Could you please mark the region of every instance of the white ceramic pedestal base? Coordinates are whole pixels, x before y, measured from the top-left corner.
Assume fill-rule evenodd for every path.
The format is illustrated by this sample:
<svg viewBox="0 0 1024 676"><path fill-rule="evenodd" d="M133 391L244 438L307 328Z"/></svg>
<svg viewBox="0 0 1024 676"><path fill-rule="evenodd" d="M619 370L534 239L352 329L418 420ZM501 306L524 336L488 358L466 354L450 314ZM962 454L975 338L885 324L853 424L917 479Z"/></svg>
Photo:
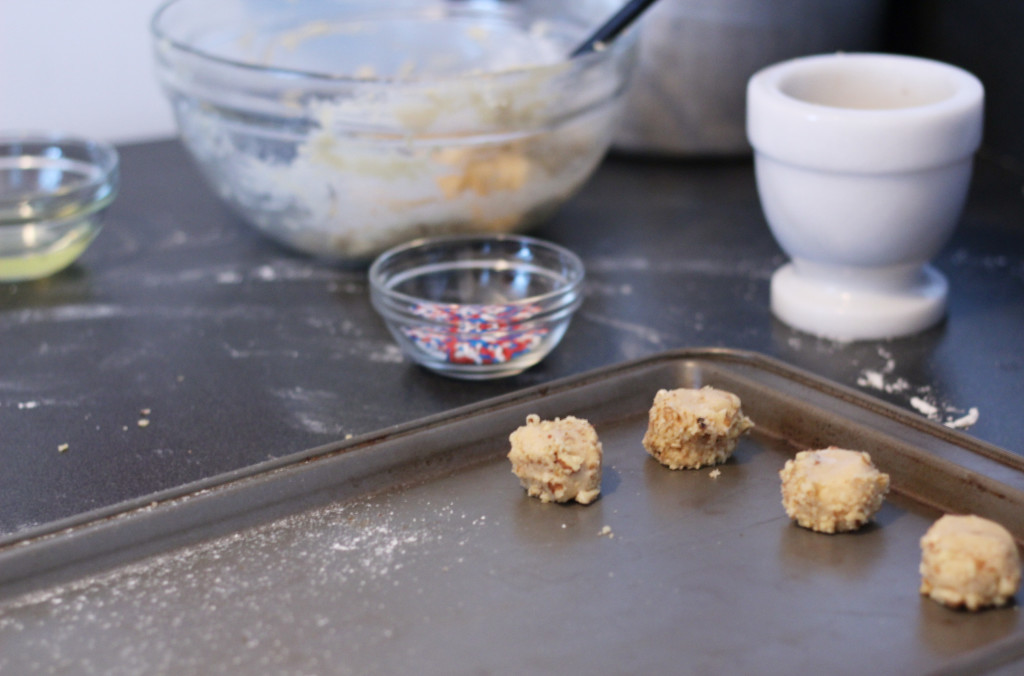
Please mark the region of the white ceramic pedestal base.
<svg viewBox="0 0 1024 676"><path fill-rule="evenodd" d="M900 337L920 332L939 322L945 314L948 284L944 276L928 264L918 273L901 285L875 286L860 284L844 284L842 279L824 281L818 276L802 276L791 262L774 272L771 283L771 310L777 318L796 329L819 336L842 341L869 340Z"/></svg>

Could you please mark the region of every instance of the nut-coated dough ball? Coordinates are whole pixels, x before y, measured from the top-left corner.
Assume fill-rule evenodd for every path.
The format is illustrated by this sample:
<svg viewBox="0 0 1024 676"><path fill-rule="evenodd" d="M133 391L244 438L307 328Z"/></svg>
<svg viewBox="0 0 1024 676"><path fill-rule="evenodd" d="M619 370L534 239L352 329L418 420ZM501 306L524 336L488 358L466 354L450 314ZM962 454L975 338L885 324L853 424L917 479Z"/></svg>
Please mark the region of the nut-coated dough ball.
<svg viewBox="0 0 1024 676"><path fill-rule="evenodd" d="M527 416L525 425L516 429L509 437L511 448L508 457L512 464L512 470L530 496L536 497L545 502L567 502L573 500L588 505L600 495L603 450L596 431L588 421L571 416L542 421L536 414Z"/></svg>
<svg viewBox="0 0 1024 676"><path fill-rule="evenodd" d="M990 520L972 515L945 515L936 521L921 539L922 556L920 565L921 583L920 592L938 602L951 607L963 607L972 611L991 606L1004 606L1019 589L1021 573L1018 549L1013 537L1003 526Z"/></svg>
<svg viewBox="0 0 1024 676"><path fill-rule="evenodd" d="M854 531L865 525L882 506L890 481L889 476L875 468L868 453L831 447L826 449L802 451L786 463L780 474L782 481L782 502L788 516L803 527L823 533L832 533Z"/></svg>
<svg viewBox="0 0 1024 676"><path fill-rule="evenodd" d="M735 449L739 437L753 426L753 422L742 413L740 397L732 393L708 387L698 389L658 390L649 413L649 424L641 443L649 454L670 469L693 469L725 462Z"/></svg>

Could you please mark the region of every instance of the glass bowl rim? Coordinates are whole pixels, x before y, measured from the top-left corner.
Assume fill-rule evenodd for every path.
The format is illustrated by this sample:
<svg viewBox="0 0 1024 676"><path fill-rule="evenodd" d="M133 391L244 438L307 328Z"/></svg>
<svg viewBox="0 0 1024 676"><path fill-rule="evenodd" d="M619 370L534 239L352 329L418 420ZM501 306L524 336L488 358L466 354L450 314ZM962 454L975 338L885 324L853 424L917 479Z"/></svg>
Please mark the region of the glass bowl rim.
<svg viewBox="0 0 1024 676"><path fill-rule="evenodd" d="M485 79L497 80L514 78L536 73L553 75L561 70L579 65L584 66L606 60L628 50L635 42L634 35L627 34L612 42L606 49L596 50L571 58L567 55L557 62L505 68L488 71L474 71L434 77L418 75L383 77L361 77L293 68L264 65L248 60L220 56L194 46L187 40L174 37L161 25L161 21L173 6L199 0L164 0L152 15L149 26L151 35L158 44L166 44L178 51L198 58L210 63L252 73L262 73L270 76L293 79L300 78L320 82L369 86L378 85L434 85L446 82L464 82Z"/></svg>
<svg viewBox="0 0 1024 676"><path fill-rule="evenodd" d="M585 267L579 256L564 246L530 236L509 233L505 234L481 234L447 235L417 238L384 251L370 265L368 275L372 295L381 297L391 303L410 305L424 302L447 307L485 307L491 305L513 306L540 305L541 309L535 313L538 317L568 308L574 310L580 299L578 293L582 286L585 276ZM516 242L553 253L566 262L572 276L558 289L500 304L478 303L444 303L396 291L386 285L382 267L403 255L425 247L443 244L470 244L475 242ZM439 322L416 316L417 323L448 325L448 322ZM565 297L569 302L551 304Z"/></svg>
<svg viewBox="0 0 1024 676"><path fill-rule="evenodd" d="M86 150L89 156L88 163L100 169L101 173L97 176L51 190L32 190L9 195L0 195L0 204L23 202L27 200L62 197L100 186L110 181L119 169L120 160L118 151L112 143L57 131L30 132L0 132L0 146L4 147L21 143L28 143L51 147L77 147ZM46 157L38 153L16 155L4 152L0 156L5 158L18 157ZM0 227L13 224L7 223L0 223Z"/></svg>

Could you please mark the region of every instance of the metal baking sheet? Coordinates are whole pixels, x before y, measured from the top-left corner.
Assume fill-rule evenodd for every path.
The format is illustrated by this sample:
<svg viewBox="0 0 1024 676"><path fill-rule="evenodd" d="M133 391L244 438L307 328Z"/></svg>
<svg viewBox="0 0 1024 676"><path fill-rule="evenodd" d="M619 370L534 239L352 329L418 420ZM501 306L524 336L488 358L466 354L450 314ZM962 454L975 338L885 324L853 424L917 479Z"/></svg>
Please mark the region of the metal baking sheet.
<svg viewBox="0 0 1024 676"><path fill-rule="evenodd" d="M601 673L1014 673L1024 653L1024 623L1016 606L978 613L951 611L918 595L919 537L942 512L971 512L994 518L1024 539L1024 465L1019 457L757 354L720 350L677 351L575 377L297 456L61 525L0 547L0 673L148 674ZM781 510L778 471L795 450L832 444L866 450L893 479L893 491L873 525L856 534L820 535L792 525ZM707 384L737 392L757 426L714 478L710 469L670 472L648 457L639 443L656 389ZM590 506L545 504L524 495L505 458L508 434L530 414L588 417L597 429L606 451L602 498Z"/></svg>

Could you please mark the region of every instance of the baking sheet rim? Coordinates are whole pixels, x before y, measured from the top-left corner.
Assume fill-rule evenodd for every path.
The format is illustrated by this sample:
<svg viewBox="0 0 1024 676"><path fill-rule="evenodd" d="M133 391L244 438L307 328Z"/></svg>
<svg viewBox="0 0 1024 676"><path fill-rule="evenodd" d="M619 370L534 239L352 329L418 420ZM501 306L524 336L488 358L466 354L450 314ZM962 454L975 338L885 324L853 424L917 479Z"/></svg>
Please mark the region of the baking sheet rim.
<svg viewBox="0 0 1024 676"><path fill-rule="evenodd" d="M176 504L195 497L212 494L282 471L286 471L333 456L374 446L386 441L418 433L492 410L532 399L539 399L595 381L615 378L615 374L652 367L662 362L701 361L741 363L803 385L834 399L841 400L1024 473L1024 458L998 447L919 416L870 395L757 352L719 347L670 349L637 359L606 366L529 387L340 441L332 442L137 498L117 503L0 537L0 557L7 551L79 532L130 517L134 514Z"/></svg>

